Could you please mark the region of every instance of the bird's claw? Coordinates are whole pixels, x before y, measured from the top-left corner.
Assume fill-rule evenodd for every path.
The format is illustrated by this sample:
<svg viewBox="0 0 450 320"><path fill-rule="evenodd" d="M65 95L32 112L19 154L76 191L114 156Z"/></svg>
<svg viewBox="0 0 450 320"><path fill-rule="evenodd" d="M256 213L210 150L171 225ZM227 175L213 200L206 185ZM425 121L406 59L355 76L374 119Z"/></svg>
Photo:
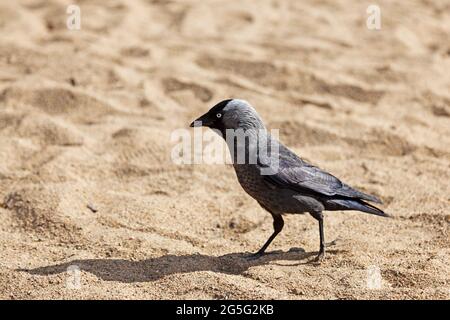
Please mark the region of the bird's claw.
<svg viewBox="0 0 450 320"><path fill-rule="evenodd" d="M320 251L316 258L314 260L315 262L320 264L320 263L324 261L325 256L325 252L324 251Z"/></svg>

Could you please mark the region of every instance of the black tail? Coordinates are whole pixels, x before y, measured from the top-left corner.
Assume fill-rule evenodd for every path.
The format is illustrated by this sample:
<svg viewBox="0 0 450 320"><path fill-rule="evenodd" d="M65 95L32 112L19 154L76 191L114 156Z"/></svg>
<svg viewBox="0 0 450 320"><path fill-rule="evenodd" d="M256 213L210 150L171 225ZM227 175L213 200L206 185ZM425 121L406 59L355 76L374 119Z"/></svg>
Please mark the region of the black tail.
<svg viewBox="0 0 450 320"><path fill-rule="evenodd" d="M332 199L327 201L327 205L330 205L330 210L355 210L365 212L367 213L385 217L391 217L380 209L362 200L356 199Z"/></svg>

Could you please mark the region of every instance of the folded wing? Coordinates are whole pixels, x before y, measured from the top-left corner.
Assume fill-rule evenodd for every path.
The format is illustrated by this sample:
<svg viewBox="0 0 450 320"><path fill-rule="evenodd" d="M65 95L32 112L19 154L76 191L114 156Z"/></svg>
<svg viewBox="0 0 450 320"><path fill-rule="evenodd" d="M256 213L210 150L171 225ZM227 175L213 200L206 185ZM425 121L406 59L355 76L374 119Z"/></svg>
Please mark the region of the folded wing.
<svg viewBox="0 0 450 320"><path fill-rule="evenodd" d="M300 158L291 151L280 144L278 169L275 174L264 176L265 181L279 187L288 188L303 193L328 197L332 197L365 200L377 203L382 203L376 196L369 195L354 189L342 182L334 176L308 163Z"/></svg>

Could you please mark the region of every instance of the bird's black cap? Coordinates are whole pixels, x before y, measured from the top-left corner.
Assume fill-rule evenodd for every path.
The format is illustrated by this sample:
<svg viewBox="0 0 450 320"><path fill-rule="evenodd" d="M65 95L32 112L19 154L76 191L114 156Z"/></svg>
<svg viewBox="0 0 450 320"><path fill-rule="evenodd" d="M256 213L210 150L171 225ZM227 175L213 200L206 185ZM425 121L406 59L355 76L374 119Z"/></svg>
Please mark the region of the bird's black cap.
<svg viewBox="0 0 450 320"><path fill-rule="evenodd" d="M215 121L217 120L216 115L218 113L224 109L229 102L233 100L234 99L227 99L220 102L215 105L206 113L197 119L193 121L190 125L190 127L194 127L196 123L200 123L201 121L202 125L204 125L208 126L208 123L214 120Z"/></svg>

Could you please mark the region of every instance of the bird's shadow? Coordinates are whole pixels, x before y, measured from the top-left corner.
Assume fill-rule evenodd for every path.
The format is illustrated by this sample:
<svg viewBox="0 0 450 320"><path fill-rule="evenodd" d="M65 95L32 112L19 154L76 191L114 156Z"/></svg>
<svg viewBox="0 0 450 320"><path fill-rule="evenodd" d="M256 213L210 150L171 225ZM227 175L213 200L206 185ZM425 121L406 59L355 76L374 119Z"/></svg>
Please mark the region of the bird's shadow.
<svg viewBox="0 0 450 320"><path fill-rule="evenodd" d="M228 274L241 274L246 271L251 267L265 265L273 261L279 260L283 261L288 260L309 263L313 261L304 261L318 254L314 252L306 252L301 248L293 248L286 252L279 251L271 252L257 259L249 259L249 253L233 253L220 256L211 256L199 254L179 255L166 255L159 257L136 261L120 259L81 259L59 264L29 269L19 269L22 271L35 275L53 275L67 272L77 267L81 270L94 274L99 278L106 281L117 281L126 283L154 281L173 274L188 273L200 271L209 271ZM328 251L330 254L334 251Z"/></svg>

